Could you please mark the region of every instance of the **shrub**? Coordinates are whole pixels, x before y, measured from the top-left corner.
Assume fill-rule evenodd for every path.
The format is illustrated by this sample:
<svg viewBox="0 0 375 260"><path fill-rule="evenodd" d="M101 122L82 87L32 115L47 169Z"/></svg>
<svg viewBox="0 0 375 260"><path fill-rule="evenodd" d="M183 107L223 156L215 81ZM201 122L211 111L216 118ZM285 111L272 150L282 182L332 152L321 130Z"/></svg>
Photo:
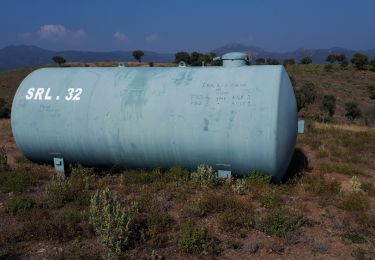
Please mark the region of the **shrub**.
<svg viewBox="0 0 375 260"><path fill-rule="evenodd" d="M300 62L300 64L308 64L312 63L312 59L309 57L303 57Z"/></svg>
<svg viewBox="0 0 375 260"><path fill-rule="evenodd" d="M204 164L200 164L202 165L198 165L197 170L191 174L191 179L195 182L203 186L217 185L219 182L220 181L218 176L217 174L211 166Z"/></svg>
<svg viewBox="0 0 375 260"><path fill-rule="evenodd" d="M351 60L352 64L359 70L364 70L368 64L369 63L368 58L367 56L361 53L356 53Z"/></svg>
<svg viewBox="0 0 375 260"><path fill-rule="evenodd" d="M0 172L9 170L9 167L7 161L7 157L6 152L3 146L2 148L1 146L0 151Z"/></svg>
<svg viewBox="0 0 375 260"><path fill-rule="evenodd" d="M34 199L26 197L18 197L11 200L11 201L6 204L5 208L6 212L10 214L15 215L19 213L25 212L35 207L36 203Z"/></svg>
<svg viewBox="0 0 375 260"><path fill-rule="evenodd" d="M246 194L245 193L247 189L247 183L245 179L236 179L234 183L233 183L231 187L233 191L234 192L240 195Z"/></svg>
<svg viewBox="0 0 375 260"><path fill-rule="evenodd" d="M11 110L9 105L4 99L0 98L0 118L10 118L11 114Z"/></svg>
<svg viewBox="0 0 375 260"><path fill-rule="evenodd" d="M258 184L263 185L271 183L272 177L271 175L264 174L258 171L254 170L252 170L245 178L246 182L247 182L250 184Z"/></svg>
<svg viewBox="0 0 375 260"><path fill-rule="evenodd" d="M334 115L336 107L336 98L332 95L325 95L323 98L321 106L321 110L326 113L331 117Z"/></svg>
<svg viewBox="0 0 375 260"><path fill-rule="evenodd" d="M119 200L113 196L109 189L106 189L101 191L99 190L91 197L89 211L89 222L100 238L100 242L108 248L110 252L116 255L120 254L131 245L135 230L135 223L133 213L130 211L125 211Z"/></svg>
<svg viewBox="0 0 375 260"><path fill-rule="evenodd" d="M362 115L361 109L359 108L357 103L353 102L350 102L345 104L346 113L345 116L351 120L354 120L361 117Z"/></svg>
<svg viewBox="0 0 375 260"><path fill-rule="evenodd" d="M57 208L62 207L65 203L72 202L76 202L80 205L87 205L89 197L87 191L89 190L90 182L90 175L91 170L86 168L81 167L77 167L72 169L71 176L66 178L57 177L48 184L45 189L48 199L50 202L52 207L56 207Z"/></svg>
<svg viewBox="0 0 375 260"><path fill-rule="evenodd" d="M325 71L328 72L332 72L333 68L333 65L331 64L326 64L324 67Z"/></svg>
<svg viewBox="0 0 375 260"><path fill-rule="evenodd" d="M24 170L18 170L16 171L8 171L0 172L0 185L5 191L6 192L24 192L29 190L31 186L35 183L35 180L32 175Z"/></svg>
<svg viewBox="0 0 375 260"><path fill-rule="evenodd" d="M277 208L268 213L265 218L260 221L260 227L262 231L269 235L274 235L280 237L284 237L288 234L292 232L297 231L305 222L305 218L299 213L291 211L281 207L282 208Z"/></svg>
<svg viewBox="0 0 375 260"><path fill-rule="evenodd" d="M370 95L370 99L375 99L375 86L373 85L369 85L368 87L368 91Z"/></svg>
<svg viewBox="0 0 375 260"><path fill-rule="evenodd" d="M191 221L185 223L179 233L177 239L177 245L179 249L185 252L190 253L201 253L205 254L210 253L218 253L219 251L218 240L209 233L207 229L203 229L199 227L194 225Z"/></svg>
<svg viewBox="0 0 375 260"><path fill-rule="evenodd" d="M301 89L297 90L296 93L297 104L298 110L299 110L306 107L308 105L310 105L314 103L317 97L317 96L314 84L313 83L308 81L309 82L305 82Z"/></svg>

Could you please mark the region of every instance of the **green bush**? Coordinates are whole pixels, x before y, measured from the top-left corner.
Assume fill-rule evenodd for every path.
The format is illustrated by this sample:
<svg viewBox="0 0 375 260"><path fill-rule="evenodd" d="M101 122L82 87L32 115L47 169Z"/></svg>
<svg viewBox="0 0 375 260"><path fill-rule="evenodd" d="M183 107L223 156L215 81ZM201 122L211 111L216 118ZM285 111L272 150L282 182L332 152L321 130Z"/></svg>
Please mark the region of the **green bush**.
<svg viewBox="0 0 375 260"><path fill-rule="evenodd" d="M9 166L7 162L7 157L6 152L3 146L2 148L1 146L0 151L0 172L9 170Z"/></svg>
<svg viewBox="0 0 375 260"><path fill-rule="evenodd" d="M205 164L201 164L200 166L199 164L195 172L191 173L191 179L202 186L211 186L219 184L220 180L217 174L211 166Z"/></svg>
<svg viewBox="0 0 375 260"><path fill-rule="evenodd" d="M108 248L111 253L115 255L119 255L131 245L133 241L134 234L136 230L134 215L134 213L130 211L125 211L119 200L113 196L109 189L106 189L101 191L99 190L91 197L89 211L89 222L95 231L99 236L101 243Z"/></svg>
<svg viewBox="0 0 375 260"><path fill-rule="evenodd" d="M219 252L218 240L209 233L207 229L203 229L199 227L194 225L191 221L185 223L181 229L178 235L177 240L177 245L179 249L185 252L190 253L206 254L209 253L213 254Z"/></svg>
<svg viewBox="0 0 375 260"><path fill-rule="evenodd" d="M0 185L2 189L6 192L24 192L29 190L32 185L34 185L35 181L34 177L30 173L25 171L26 170L18 170L16 171L8 171L0 172Z"/></svg>
<svg viewBox="0 0 375 260"><path fill-rule="evenodd" d="M346 113L345 116L351 120L354 120L361 117L362 115L361 109L359 107L357 103L353 102L350 102L345 104Z"/></svg>
<svg viewBox="0 0 375 260"><path fill-rule="evenodd" d="M18 197L11 200L11 201L6 204L5 209L8 214L16 215L16 214L20 213L25 212L35 207L36 203L34 199L26 197Z"/></svg>

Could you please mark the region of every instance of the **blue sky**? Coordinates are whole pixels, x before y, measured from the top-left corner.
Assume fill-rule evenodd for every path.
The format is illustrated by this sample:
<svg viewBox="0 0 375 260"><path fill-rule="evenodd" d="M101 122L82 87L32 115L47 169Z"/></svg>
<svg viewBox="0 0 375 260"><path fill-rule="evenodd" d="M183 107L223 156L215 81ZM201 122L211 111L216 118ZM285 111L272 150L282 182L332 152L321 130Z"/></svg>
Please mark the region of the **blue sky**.
<svg viewBox="0 0 375 260"><path fill-rule="evenodd" d="M325 48L336 46L361 50L375 48L375 1L371 0L225 0L139 0L133 1L105 0L0 0L0 48L12 44L30 44L54 50L63 50L67 49L100 51L117 50L132 50L137 48L162 52L175 52L181 50L206 52L228 43L236 42L260 47L270 51L286 51L298 48Z"/></svg>

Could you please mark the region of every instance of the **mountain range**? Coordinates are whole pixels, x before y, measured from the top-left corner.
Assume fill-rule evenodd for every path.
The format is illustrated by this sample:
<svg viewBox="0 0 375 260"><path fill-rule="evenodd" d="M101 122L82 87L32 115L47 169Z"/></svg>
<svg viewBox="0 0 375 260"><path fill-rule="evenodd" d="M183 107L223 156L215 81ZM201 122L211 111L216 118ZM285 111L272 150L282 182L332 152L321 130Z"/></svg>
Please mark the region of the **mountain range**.
<svg viewBox="0 0 375 260"><path fill-rule="evenodd" d="M126 61L133 60L132 51L111 51L107 52L77 51L72 50L64 51L55 51L43 49L35 46L25 45L12 45L0 49L0 71L14 69L23 67L38 66L52 63L51 57L56 56L63 56L69 62L86 62L109 61ZM326 49L304 49L302 48L287 52L269 52L255 46L248 46L236 43L231 43L211 51L219 55L229 52L237 51L247 53L252 61L259 57L278 59L281 63L285 58L294 58L297 62L303 57L307 56L311 57L314 63L324 63L328 54L335 53L345 54L348 58L352 57L354 53L361 52L372 58L375 56L375 49L359 51L337 47ZM170 53L162 53L146 51L142 61L149 62L172 62L174 59L174 54Z"/></svg>

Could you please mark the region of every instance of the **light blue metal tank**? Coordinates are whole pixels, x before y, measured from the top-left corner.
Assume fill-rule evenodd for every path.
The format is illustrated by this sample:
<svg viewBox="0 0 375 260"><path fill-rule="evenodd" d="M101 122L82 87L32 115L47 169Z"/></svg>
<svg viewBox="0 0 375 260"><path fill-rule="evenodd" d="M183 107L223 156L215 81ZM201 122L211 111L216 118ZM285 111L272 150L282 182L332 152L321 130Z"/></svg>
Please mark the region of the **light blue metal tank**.
<svg viewBox="0 0 375 260"><path fill-rule="evenodd" d="M45 68L34 71L22 81L13 100L11 122L16 144L26 157L33 161L52 163L55 158L63 158L65 162L74 163L91 166L118 166L146 168L179 165L189 168L195 168L198 164L205 163L213 166L218 170L227 170L239 175L247 175L252 168L273 175L277 181L282 178L293 155L297 132L297 113L295 97L289 78L283 66L246 66L246 57L242 54L235 53L222 56L224 67L162 67L133 68L123 67L101 68Z"/></svg>

